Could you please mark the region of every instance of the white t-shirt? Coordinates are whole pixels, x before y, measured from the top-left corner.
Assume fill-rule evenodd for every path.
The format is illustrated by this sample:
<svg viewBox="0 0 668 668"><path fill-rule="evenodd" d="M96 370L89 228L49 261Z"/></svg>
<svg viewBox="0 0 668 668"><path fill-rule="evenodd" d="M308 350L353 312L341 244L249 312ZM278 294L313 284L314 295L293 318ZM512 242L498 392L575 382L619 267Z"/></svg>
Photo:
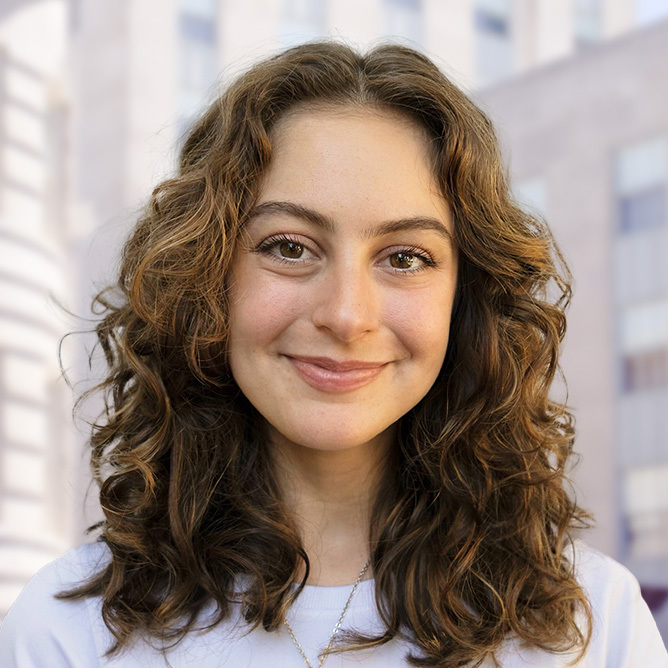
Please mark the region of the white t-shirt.
<svg viewBox="0 0 668 668"><path fill-rule="evenodd" d="M10 610L0 631L0 667L5 668L156 668L165 666L207 668L231 667L304 668L305 663L284 625L278 632L268 633L261 628L246 635L236 607L232 618L206 633L192 633L167 654L168 662L146 642L138 641L115 658L103 658L104 651L112 644L112 636L101 619L99 599L60 601L51 597L54 592L71 587L109 559L109 550L102 542L76 547L43 568L32 578ZM580 541L576 541L575 559L577 576L588 594L593 605L595 624L592 642L578 668L668 668L668 655L649 609L641 597L638 582L626 568ZM318 666L317 653L327 645L334 626L351 591L351 586L335 587L307 586L289 612L288 620L313 666ZM345 666L380 668L409 666L405 659L409 646L395 639L379 649L329 654L323 668L341 668ZM373 579L360 583L343 622L343 627L369 631L381 630L374 602ZM565 668L573 656L557 655L538 650L521 650L508 641L498 657L504 668ZM203 613L208 616L213 610L212 604Z"/></svg>

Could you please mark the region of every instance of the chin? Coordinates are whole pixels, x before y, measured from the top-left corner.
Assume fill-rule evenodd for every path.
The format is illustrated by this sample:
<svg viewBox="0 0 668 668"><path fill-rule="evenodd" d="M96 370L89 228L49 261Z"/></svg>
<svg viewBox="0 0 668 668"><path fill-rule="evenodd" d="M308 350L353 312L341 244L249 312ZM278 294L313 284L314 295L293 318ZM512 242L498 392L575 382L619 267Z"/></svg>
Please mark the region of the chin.
<svg viewBox="0 0 668 668"><path fill-rule="evenodd" d="M329 428L321 424L316 429L293 429L272 427L271 432L273 436L307 448L324 451L340 451L360 446L376 439L384 433L389 434L389 427L373 429L342 430L340 423L333 427Z"/></svg>

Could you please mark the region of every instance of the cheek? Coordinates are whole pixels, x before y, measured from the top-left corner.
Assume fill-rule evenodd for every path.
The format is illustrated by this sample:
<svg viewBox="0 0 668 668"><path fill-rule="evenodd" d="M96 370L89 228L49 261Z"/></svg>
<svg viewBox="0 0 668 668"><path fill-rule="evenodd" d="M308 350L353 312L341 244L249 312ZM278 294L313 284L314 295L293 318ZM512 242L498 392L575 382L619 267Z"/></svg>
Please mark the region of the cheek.
<svg viewBox="0 0 668 668"><path fill-rule="evenodd" d="M230 322L230 335L231 341L247 349L253 344L267 343L273 340L293 322L298 318L302 308L303 296L297 286L292 286L269 276L265 277L255 271L251 280L243 280L246 276L242 273L236 283L231 295Z"/></svg>
<svg viewBox="0 0 668 668"><path fill-rule="evenodd" d="M421 359L430 364L444 357L447 346L452 300L449 294L427 290L404 295L399 299L391 300L387 305L388 320L393 323L392 328L405 347L410 351L411 356L417 360Z"/></svg>

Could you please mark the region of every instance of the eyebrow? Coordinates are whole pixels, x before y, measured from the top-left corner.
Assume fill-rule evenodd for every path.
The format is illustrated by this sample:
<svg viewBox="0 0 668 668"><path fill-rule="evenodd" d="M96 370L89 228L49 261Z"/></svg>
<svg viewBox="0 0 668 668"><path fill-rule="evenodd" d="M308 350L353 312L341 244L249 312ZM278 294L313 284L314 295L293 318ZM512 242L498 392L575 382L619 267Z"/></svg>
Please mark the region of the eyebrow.
<svg viewBox="0 0 668 668"><path fill-rule="evenodd" d="M430 230L438 232L447 240L451 247L455 247L452 235L443 222L435 218L427 216L413 216L384 222L376 226L370 226L363 229L361 234L363 239L371 239L395 232L406 230ZM248 215L247 222L261 215L272 214L285 214L305 220L331 234L335 232L336 226L333 219L314 210L292 202L284 201L268 201L254 207Z"/></svg>

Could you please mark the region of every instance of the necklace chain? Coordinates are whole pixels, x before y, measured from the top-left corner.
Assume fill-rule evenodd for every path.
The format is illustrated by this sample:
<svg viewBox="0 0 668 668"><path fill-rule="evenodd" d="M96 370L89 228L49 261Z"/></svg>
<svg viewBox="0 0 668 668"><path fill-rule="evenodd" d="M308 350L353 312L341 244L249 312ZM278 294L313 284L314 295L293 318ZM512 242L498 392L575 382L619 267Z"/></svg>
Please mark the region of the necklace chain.
<svg viewBox="0 0 668 668"><path fill-rule="evenodd" d="M322 654L317 668L322 668L323 664L329 653L336 635L339 631L345 615L357 588L369 566L371 560L368 560L356 579L351 592L346 602L332 633L328 643ZM308 668L313 668L307 657L301 645L297 639L286 618L283 623L287 628L289 634L298 649Z"/></svg>

